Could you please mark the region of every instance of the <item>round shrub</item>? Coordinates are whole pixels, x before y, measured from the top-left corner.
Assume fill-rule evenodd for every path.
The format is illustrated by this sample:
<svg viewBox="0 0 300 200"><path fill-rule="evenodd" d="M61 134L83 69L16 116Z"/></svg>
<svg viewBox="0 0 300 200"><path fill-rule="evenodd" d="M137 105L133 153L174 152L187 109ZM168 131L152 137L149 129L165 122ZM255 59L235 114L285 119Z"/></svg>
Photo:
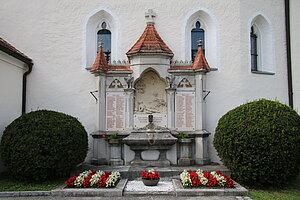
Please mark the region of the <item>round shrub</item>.
<svg viewBox="0 0 300 200"><path fill-rule="evenodd" d="M87 134L84 128L79 121L75 118L66 114L53 111L40 110L25 114L13 121L4 131L1 142L0 149L2 158L11 175L12 175L16 178L24 180L34 180L38 181L47 179L48 178L60 177L68 175L73 167L84 161L88 148Z"/></svg>
<svg viewBox="0 0 300 200"><path fill-rule="evenodd" d="M214 139L214 145L221 159L226 166L232 170L233 176L236 180L246 185L254 187L267 186L276 186L285 185L297 175L299 171L300 161L300 116L291 108L278 102L263 99L242 105L228 112L219 120Z"/></svg>

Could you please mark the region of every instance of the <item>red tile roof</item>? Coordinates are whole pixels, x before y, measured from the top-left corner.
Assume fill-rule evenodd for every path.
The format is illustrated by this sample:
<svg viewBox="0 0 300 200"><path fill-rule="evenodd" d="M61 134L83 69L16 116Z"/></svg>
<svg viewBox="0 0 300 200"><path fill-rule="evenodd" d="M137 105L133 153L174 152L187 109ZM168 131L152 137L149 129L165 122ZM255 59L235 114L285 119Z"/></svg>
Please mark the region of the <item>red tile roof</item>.
<svg viewBox="0 0 300 200"><path fill-rule="evenodd" d="M204 55L202 48L202 44L199 44L198 46L198 50L192 66L193 69L202 69L209 70L211 69Z"/></svg>
<svg viewBox="0 0 300 200"><path fill-rule="evenodd" d="M140 54L147 53L161 53L171 55L169 56L173 57L173 52L169 48L164 42L159 35L156 30L154 25L152 24L147 24L147 25L143 33L139 39L138 40L126 54L129 56L133 54L137 54L142 53Z"/></svg>
<svg viewBox="0 0 300 200"><path fill-rule="evenodd" d="M108 69L111 71L132 71L131 67L128 65L109 65L110 68Z"/></svg>
<svg viewBox="0 0 300 200"><path fill-rule="evenodd" d="M100 48L94 63L91 69L90 68L90 72L98 71L99 70L103 71L107 71L109 68L106 58L105 58L102 46L100 46Z"/></svg>
<svg viewBox="0 0 300 200"><path fill-rule="evenodd" d="M10 55L28 64L31 63L32 63L32 59L31 59L24 54L20 51L14 47L2 38L0 36L0 50L1 50Z"/></svg>
<svg viewBox="0 0 300 200"><path fill-rule="evenodd" d="M198 50L196 56L192 65L188 65L180 66L182 65L170 66L171 71L172 70L178 70L193 69L197 70L198 69L203 69L208 71L212 70L211 69L205 57L202 49L202 45L200 43L198 46Z"/></svg>
<svg viewBox="0 0 300 200"><path fill-rule="evenodd" d="M100 46L100 48L94 63L91 69L90 68L90 72L103 71L132 71L131 67L128 65L108 65L106 58L105 58L102 46Z"/></svg>

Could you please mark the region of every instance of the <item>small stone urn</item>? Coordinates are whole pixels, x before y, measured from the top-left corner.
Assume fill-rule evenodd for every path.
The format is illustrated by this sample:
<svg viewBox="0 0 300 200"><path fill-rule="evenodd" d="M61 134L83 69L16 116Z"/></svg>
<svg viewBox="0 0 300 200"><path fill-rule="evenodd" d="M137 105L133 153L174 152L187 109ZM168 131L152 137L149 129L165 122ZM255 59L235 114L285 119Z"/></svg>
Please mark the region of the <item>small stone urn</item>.
<svg viewBox="0 0 300 200"><path fill-rule="evenodd" d="M191 147L192 139L190 138L181 138L183 139L178 139L179 147L179 154L178 165L181 166L188 166L192 164L191 161Z"/></svg>
<svg viewBox="0 0 300 200"><path fill-rule="evenodd" d="M142 172L141 177L142 175L142 182L145 184L143 185L150 186L156 186L158 183L160 179L160 177L159 172L154 170L155 169L149 169L151 170L146 170Z"/></svg>
<svg viewBox="0 0 300 200"><path fill-rule="evenodd" d="M142 183L143 181L144 185L149 186L156 186L158 183L160 179L142 179Z"/></svg>
<svg viewBox="0 0 300 200"><path fill-rule="evenodd" d="M111 139L108 141L110 145L110 159L109 161L110 165L116 166L119 165L123 165L124 163L121 157L121 140L119 139Z"/></svg>

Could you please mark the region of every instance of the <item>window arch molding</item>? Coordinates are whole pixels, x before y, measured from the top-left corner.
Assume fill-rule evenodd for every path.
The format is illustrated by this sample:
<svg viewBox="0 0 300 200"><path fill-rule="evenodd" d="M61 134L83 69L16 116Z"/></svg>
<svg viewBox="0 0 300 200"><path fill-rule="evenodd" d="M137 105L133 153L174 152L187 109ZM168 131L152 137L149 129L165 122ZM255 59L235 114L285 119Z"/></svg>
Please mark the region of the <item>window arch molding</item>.
<svg viewBox="0 0 300 200"><path fill-rule="evenodd" d="M275 73L276 69L274 60L274 56L275 52L274 53L273 29L270 21L266 16L261 13L255 13L250 19L250 21L248 25L248 43L249 45L248 52L251 52L251 39L250 35L252 26L254 31L254 32L257 36L257 55L258 53L257 61L257 72ZM251 68L251 53L248 53L249 57L249 71L250 71L255 73L256 71L252 71Z"/></svg>
<svg viewBox="0 0 300 200"><path fill-rule="evenodd" d="M101 7L96 10L95 10L88 14L85 20L84 29L84 34L83 39L84 37L83 48L83 67L89 69L91 68L96 57L98 48L97 45L97 32L103 28L101 26L104 21L106 24L106 29L110 31L111 33L111 50L110 60L114 60L117 58L118 54L118 50L117 46L118 40L118 30L120 29L119 25L119 21L116 15L111 11L106 8Z"/></svg>
<svg viewBox="0 0 300 200"><path fill-rule="evenodd" d="M182 57L186 60L191 60L191 33L192 29L196 27L196 22L199 21L201 25L201 27L205 32L205 42L204 40L205 46L205 56L211 66L220 66L220 49L218 43L219 45L219 24L217 20L213 14L208 10L204 8L199 8L191 11L185 16L183 27L183 34L182 34L184 38L182 39L183 43L182 45L184 50Z"/></svg>

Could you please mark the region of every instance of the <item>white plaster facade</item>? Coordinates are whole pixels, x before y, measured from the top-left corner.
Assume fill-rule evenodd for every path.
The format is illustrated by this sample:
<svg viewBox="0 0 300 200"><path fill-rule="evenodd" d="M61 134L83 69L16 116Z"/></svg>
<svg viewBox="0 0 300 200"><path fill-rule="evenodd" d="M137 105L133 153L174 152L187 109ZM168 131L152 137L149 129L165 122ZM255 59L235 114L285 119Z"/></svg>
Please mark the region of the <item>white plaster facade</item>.
<svg viewBox="0 0 300 200"><path fill-rule="evenodd" d="M9 55L2 51L0 51L0 93L1 91L0 98L0 137L1 137L5 128L15 119L22 115L22 97L23 79L23 75L28 69L27 65L21 61ZM0 171L4 170L3 169L1 163L0 165Z"/></svg>
<svg viewBox="0 0 300 200"><path fill-rule="evenodd" d="M174 53L174 60L190 60L189 42L189 35L194 19L202 22L206 31L206 54L210 66L217 69L206 75L206 88L211 93L206 97L205 124L206 130L212 133L209 137L210 157L212 161L219 163L219 159L213 147L212 142L215 128L220 117L231 109L239 105L259 98L276 99L283 103L288 103L288 93L287 84L284 0L230 0L226 1L212 0L191 0L181 1L173 0L165 1L153 0L103 1L91 0L87 1L73 0L54 0L50 1L30 0L21 1L15 0L2 2L0 9L0 28L0 35L7 40L18 44L18 48L33 59L34 65L34 70L28 77L27 105L26 110L49 109L67 113L78 118L89 133L95 131L99 128L99 119L105 113L99 113L97 104L89 92L99 89L99 78L91 74L86 68L90 68L96 55L95 34L100 23L106 19L112 33L112 60L127 60L126 53L141 35L145 27L145 11L152 8L157 15L155 19L155 26L162 39ZM275 73L274 75L258 74L251 73L249 49L250 49L249 39L250 29L257 16L263 16L267 23L268 29L267 33L268 39L267 48L270 56L266 58L268 65L267 70ZM295 97L300 99L298 87ZM293 49L298 52L299 45ZM294 78L295 84L300 82Z"/></svg>
<svg viewBox="0 0 300 200"><path fill-rule="evenodd" d="M300 29L300 15L299 11L300 5L300 1L296 0L290 0L290 8L291 38L291 50L292 64L291 62L293 75L292 78L293 82L293 86L294 96L293 94L294 106L295 110L299 112L300 114L300 76L299 78L300 72L300 59L299 55L300 49L300 41L299 37Z"/></svg>

